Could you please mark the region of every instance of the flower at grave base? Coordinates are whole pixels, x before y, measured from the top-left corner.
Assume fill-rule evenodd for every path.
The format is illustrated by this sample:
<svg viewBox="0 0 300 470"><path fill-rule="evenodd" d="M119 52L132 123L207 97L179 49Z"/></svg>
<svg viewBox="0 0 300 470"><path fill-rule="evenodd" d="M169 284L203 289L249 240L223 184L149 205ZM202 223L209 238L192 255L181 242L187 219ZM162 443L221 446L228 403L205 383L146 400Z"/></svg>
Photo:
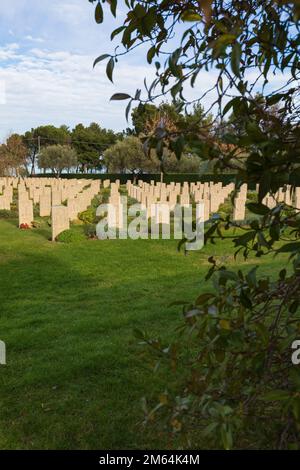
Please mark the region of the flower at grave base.
<svg viewBox="0 0 300 470"><path fill-rule="evenodd" d="M23 224L25 223L21 223L19 228L22 230L27 230L31 228L27 223Z"/></svg>

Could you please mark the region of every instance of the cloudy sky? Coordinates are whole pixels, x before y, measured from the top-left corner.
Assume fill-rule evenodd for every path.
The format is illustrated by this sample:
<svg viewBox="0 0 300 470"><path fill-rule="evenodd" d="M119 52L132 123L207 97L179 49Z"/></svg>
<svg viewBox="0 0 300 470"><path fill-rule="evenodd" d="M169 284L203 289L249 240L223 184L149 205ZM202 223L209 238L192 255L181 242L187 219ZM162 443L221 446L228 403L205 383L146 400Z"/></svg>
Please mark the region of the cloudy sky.
<svg viewBox="0 0 300 470"><path fill-rule="evenodd" d="M114 46L109 41L110 33L114 28L114 19L109 13L105 25L98 26L94 20L94 6L87 0L1 0L0 5L0 139L2 140L13 131L22 132L35 126L51 123L56 125L65 124L71 126L79 122L88 123L95 121L106 127L121 130L127 126L124 114L124 103L109 103L110 96L117 91L134 92L137 87L142 85L143 79L149 72L141 54L122 61L119 65L114 86L105 76L104 65L99 65L94 71L92 67L94 59L100 54L113 51Z"/></svg>
<svg viewBox="0 0 300 470"><path fill-rule="evenodd" d="M12 132L22 132L36 126L50 123L56 125L66 124L72 126L80 122L87 124L94 121L105 127L120 131L128 126L124 116L124 102L109 102L110 96L115 92L120 91L133 94L138 87L142 87L144 76L150 81L152 72L145 62L143 51L137 51L129 57L125 57L119 62L115 76L115 83L111 84L105 76L105 63L99 65L93 70L92 65L95 58L102 53L112 52L116 44L110 42L110 32L122 21L116 22L109 13L103 26L97 25L94 20L94 5L87 0L0 0L0 140L4 139ZM198 96L211 84L212 76L204 73L199 75L194 92L188 92L192 98ZM213 98L207 98L203 104L207 107ZM122 11L118 14L122 17Z"/></svg>

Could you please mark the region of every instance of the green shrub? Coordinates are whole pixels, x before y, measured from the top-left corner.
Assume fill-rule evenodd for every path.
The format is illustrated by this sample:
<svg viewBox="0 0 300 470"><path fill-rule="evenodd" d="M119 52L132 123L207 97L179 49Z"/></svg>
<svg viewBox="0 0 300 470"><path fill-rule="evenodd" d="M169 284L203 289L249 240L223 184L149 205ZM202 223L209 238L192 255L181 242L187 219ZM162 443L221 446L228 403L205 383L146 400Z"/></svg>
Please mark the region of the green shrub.
<svg viewBox="0 0 300 470"><path fill-rule="evenodd" d="M81 232L70 229L68 230L66 230L58 235L56 238L56 241L69 244L70 243L79 242L84 240L84 234Z"/></svg>
<svg viewBox="0 0 300 470"><path fill-rule="evenodd" d="M101 203L101 197L100 195L96 195L93 199L91 203L91 206L95 209L97 210L98 207Z"/></svg>
<svg viewBox="0 0 300 470"><path fill-rule="evenodd" d="M0 210L0 218L4 219L8 219L15 218L17 217L17 213L16 211L8 210Z"/></svg>
<svg viewBox="0 0 300 470"><path fill-rule="evenodd" d="M32 227L37 229L40 228L41 228L41 221L36 221L36 220L32 222Z"/></svg>
<svg viewBox="0 0 300 470"><path fill-rule="evenodd" d="M227 216L231 216L233 211L233 207L230 198L228 198L223 204L222 203L217 211L221 218L222 217L224 220Z"/></svg>
<svg viewBox="0 0 300 470"><path fill-rule="evenodd" d="M80 220L86 224L91 224L95 222L96 220L96 211L95 207L92 207L81 213L78 216L79 220Z"/></svg>
<svg viewBox="0 0 300 470"><path fill-rule="evenodd" d="M258 196L257 192L251 191L250 193L248 190L247 197L247 202L258 202Z"/></svg>
<svg viewBox="0 0 300 470"><path fill-rule="evenodd" d="M110 188L106 188L101 190L101 203L108 203L110 195Z"/></svg>
<svg viewBox="0 0 300 470"><path fill-rule="evenodd" d="M33 207L33 213L35 218L38 217L39 217L40 212L39 205L40 204L34 204Z"/></svg>
<svg viewBox="0 0 300 470"><path fill-rule="evenodd" d="M84 227L84 233L87 238L92 239L96 238L96 225L94 224L85 224Z"/></svg>

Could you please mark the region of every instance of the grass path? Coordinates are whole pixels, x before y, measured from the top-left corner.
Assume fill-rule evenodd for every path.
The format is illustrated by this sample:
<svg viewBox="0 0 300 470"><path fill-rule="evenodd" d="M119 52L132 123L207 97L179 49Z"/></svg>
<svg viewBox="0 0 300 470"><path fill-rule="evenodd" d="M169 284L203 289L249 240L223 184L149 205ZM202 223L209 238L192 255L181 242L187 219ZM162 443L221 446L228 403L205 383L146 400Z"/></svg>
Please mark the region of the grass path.
<svg viewBox="0 0 300 470"><path fill-rule="evenodd" d="M0 366L0 449L126 449L163 447L159 436L144 433L137 424L142 417L140 400L145 394L156 393L160 385L154 382L152 373L145 369L137 353L138 346L132 330L137 328L167 337L172 334L181 317L180 307L167 307L172 300L192 300L203 287L203 276L207 269L207 254L231 253L229 242L187 256L177 253L175 241L86 241L68 245L48 242L47 229L20 231L12 221L0 221L0 337L7 345L7 366ZM270 272L275 264L263 266Z"/></svg>

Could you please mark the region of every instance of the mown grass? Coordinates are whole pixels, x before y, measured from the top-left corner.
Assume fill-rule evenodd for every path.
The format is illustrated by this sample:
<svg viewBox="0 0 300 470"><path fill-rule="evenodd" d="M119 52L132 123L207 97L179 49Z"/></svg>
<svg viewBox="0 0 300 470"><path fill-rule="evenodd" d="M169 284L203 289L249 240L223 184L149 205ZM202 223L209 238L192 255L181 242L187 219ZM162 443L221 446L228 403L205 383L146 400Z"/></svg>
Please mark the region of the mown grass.
<svg viewBox="0 0 300 470"><path fill-rule="evenodd" d="M46 223L36 230L24 231L17 229L15 220L0 220L0 337L7 345L7 365L0 368L0 449L113 449L160 448L176 446L157 434L144 431L140 423L142 419L141 398L157 394L161 386L153 374L143 363L138 353L140 347L133 334L135 327L166 339L170 337L181 320L181 311L179 306L168 307L171 301L178 300L191 300L205 288L204 277L208 266L207 259L209 255L222 256L227 264L239 265L234 261L231 241L226 241L185 256L177 251L177 241L118 240L104 241L85 241L68 245L49 242L50 230ZM283 258L260 260L262 270L271 274L274 269L283 266ZM257 259L247 263L257 265Z"/></svg>

